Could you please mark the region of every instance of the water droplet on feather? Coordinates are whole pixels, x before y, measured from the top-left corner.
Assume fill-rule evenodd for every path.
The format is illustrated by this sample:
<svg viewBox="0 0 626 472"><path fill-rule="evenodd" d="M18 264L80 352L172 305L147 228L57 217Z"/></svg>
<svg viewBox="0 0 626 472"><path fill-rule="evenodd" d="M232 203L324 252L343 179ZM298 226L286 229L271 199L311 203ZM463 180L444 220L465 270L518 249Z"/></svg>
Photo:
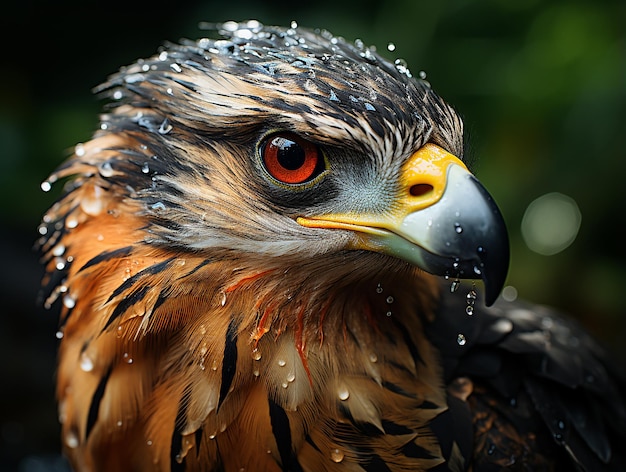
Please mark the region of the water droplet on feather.
<svg viewBox="0 0 626 472"><path fill-rule="evenodd" d="M65 437L65 443L68 448L73 449L77 447L78 447L79 443L78 435L73 430L69 430L71 431L68 431Z"/></svg>
<svg viewBox="0 0 626 472"><path fill-rule="evenodd" d="M85 372L90 372L93 370L94 366L93 360L84 352L83 352L80 359L80 363L79 364L81 369Z"/></svg>
<svg viewBox="0 0 626 472"><path fill-rule="evenodd" d="M66 308L70 309L74 308L76 301L76 300L69 295L65 295L63 298L63 303Z"/></svg>
<svg viewBox="0 0 626 472"><path fill-rule="evenodd" d="M344 458L344 454L340 450L335 448L336 449L331 450L331 452L330 457L333 462L338 463L342 462Z"/></svg>

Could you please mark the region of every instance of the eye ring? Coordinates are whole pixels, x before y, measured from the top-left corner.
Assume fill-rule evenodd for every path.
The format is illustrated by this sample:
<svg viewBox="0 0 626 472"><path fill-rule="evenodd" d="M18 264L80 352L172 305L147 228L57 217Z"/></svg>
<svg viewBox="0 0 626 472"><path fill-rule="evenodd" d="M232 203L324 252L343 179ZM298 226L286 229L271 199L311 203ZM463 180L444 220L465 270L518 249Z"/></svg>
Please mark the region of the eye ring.
<svg viewBox="0 0 626 472"><path fill-rule="evenodd" d="M271 177L280 183L290 185L304 184L313 180L325 170L326 166L323 154L317 145L291 132L278 132L269 136L261 143L260 150L261 161L265 169Z"/></svg>

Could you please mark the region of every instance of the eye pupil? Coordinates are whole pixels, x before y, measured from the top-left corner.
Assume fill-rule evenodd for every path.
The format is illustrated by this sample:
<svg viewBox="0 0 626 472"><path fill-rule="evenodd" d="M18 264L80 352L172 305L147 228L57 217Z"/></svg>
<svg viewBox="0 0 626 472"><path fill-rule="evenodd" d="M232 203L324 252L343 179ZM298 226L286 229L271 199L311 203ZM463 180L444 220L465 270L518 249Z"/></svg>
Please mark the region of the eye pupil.
<svg viewBox="0 0 626 472"><path fill-rule="evenodd" d="M286 138L278 137L273 140L271 144L277 148L277 160L281 166L288 170L296 170L300 168L304 165L306 157L304 149L298 144Z"/></svg>

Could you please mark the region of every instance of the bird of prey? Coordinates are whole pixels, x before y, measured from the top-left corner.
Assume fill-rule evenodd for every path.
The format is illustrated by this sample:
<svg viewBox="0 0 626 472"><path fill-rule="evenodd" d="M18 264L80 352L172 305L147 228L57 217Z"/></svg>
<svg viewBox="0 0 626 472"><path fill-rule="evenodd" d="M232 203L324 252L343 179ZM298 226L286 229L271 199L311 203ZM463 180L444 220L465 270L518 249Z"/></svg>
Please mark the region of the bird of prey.
<svg viewBox="0 0 626 472"><path fill-rule="evenodd" d="M41 185L47 191L56 180L66 181L63 194L44 216L39 241L45 264L44 303L60 307L57 394L64 452L78 471L358 471L625 470L626 414L623 379L602 348L576 324L544 308L498 299L508 270L509 248L505 224L495 202L463 162L463 120L422 78L413 77L403 61L391 62L356 40L353 44L324 30L272 27L250 21L220 23L208 37L165 45L155 56L122 68L96 90L109 99L96 132Z"/></svg>

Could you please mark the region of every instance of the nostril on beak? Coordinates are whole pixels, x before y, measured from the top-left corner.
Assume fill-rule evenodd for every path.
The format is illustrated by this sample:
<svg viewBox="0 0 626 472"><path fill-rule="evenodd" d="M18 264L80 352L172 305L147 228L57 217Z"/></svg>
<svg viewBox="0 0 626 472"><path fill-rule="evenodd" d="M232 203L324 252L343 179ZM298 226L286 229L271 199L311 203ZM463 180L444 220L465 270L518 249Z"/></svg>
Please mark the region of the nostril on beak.
<svg viewBox="0 0 626 472"><path fill-rule="evenodd" d="M420 197L424 196L433 191L433 186L429 184L415 184L410 187L409 191L412 197Z"/></svg>

